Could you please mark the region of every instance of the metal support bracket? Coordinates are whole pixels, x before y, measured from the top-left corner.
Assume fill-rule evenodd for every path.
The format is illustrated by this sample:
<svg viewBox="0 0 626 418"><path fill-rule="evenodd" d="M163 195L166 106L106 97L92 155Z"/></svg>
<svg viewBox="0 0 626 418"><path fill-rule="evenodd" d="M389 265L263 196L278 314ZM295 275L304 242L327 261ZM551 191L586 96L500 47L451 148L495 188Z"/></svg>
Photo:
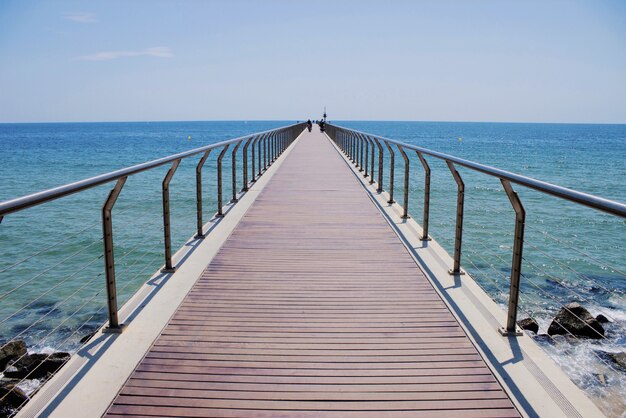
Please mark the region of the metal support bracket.
<svg viewBox="0 0 626 418"><path fill-rule="evenodd" d="M163 180L162 184L163 206L164 243L165 249L164 253L165 259L165 265L161 272L164 273L172 273L177 269L172 265L171 242L170 208L169 199L169 184L179 165L181 160L179 159L174 161Z"/></svg>
<svg viewBox="0 0 626 418"><path fill-rule="evenodd" d="M425 181L424 188L423 220L422 228L423 228L422 236L419 240L426 241L430 241L431 239L428 232L429 230L429 217L430 195L430 190L431 170L428 163L420 151L416 151L424 170Z"/></svg>
<svg viewBox="0 0 626 418"><path fill-rule="evenodd" d="M223 212L222 183L222 160L225 154L229 147L229 144L226 144L220 153L217 160L217 179L218 205L218 209L216 217L220 217L224 216Z"/></svg>
<svg viewBox="0 0 626 418"><path fill-rule="evenodd" d="M238 150L243 141L239 141L235 146L232 152L232 197L231 202L234 202L233 203L238 201L237 196L237 189L236 182L237 184L236 159L236 154Z"/></svg>
<svg viewBox="0 0 626 418"><path fill-rule="evenodd" d="M401 145L396 145L401 154L404 160L405 165L404 170L404 197L403 212L402 219L407 219L411 217L408 214L409 190L409 170L410 162L408 157Z"/></svg>
<svg viewBox="0 0 626 418"><path fill-rule="evenodd" d="M394 185L395 163L395 154L390 144L385 140L384 142L389 152L390 156L390 164L389 185L390 183L389 190L389 199L387 203L392 204L396 202L393 198L394 192Z"/></svg>
<svg viewBox="0 0 626 418"><path fill-rule="evenodd" d="M517 314L519 297L521 273L525 223L525 210L518 195L513 189L509 181L501 178L501 182L513 208L516 214L514 236L514 241L512 257L511 278L507 322L505 330L510 335L515 332L517 325Z"/></svg>
<svg viewBox="0 0 626 418"><path fill-rule="evenodd" d="M204 239L203 228L202 205L202 176L201 172L202 168L206 161L211 151L212 150L207 150L201 158L199 162L196 167L196 198L197 220L197 232L195 236L196 239Z"/></svg>
<svg viewBox="0 0 626 418"><path fill-rule="evenodd" d="M102 211L103 240L107 298L109 321L108 329L112 332L121 332L123 327L119 324L118 315L115 269L113 237L112 228L112 209L128 177L123 177L118 179L114 187L110 192L103 206Z"/></svg>
<svg viewBox="0 0 626 418"><path fill-rule="evenodd" d="M446 160L448 167L452 174L457 185L457 199L456 222L455 247L454 260L453 268L449 272L450 275L461 275L465 273L461 271L460 265L462 244L463 217L464 215L464 183L460 175L451 161Z"/></svg>

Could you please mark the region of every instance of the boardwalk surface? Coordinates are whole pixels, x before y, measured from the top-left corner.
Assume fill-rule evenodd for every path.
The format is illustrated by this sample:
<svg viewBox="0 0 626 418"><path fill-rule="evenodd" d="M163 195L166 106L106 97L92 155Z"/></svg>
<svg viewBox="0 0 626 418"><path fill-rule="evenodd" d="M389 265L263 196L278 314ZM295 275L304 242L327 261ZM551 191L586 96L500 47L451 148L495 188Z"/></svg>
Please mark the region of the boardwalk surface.
<svg viewBox="0 0 626 418"><path fill-rule="evenodd" d="M316 132L303 136L209 266L127 382L108 411L108 416L253 417L394 417L417 416L448 417L518 417L517 411L450 312L328 140Z"/></svg>

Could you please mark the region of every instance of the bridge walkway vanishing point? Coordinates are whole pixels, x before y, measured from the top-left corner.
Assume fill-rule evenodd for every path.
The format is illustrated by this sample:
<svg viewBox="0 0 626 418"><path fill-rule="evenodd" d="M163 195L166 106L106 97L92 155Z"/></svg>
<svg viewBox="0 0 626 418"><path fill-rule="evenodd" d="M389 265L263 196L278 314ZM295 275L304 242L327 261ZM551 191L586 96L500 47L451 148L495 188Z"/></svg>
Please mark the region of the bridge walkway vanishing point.
<svg viewBox="0 0 626 418"><path fill-rule="evenodd" d="M515 407L443 301L326 136L316 131L304 134L194 286L109 408L107 416L180 416L261 417L360 416L383 417L425 416L468 417L507 417L519 415Z"/></svg>

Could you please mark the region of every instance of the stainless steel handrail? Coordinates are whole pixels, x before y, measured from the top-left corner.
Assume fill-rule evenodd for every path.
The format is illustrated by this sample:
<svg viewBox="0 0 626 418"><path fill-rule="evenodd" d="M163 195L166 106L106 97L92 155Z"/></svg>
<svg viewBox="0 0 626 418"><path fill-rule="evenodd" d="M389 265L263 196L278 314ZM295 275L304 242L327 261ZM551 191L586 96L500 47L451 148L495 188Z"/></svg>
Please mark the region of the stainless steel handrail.
<svg viewBox="0 0 626 418"><path fill-rule="evenodd" d="M279 130L284 130L306 125L299 123L273 130L270 130L216 143L165 157L118 170L110 172L72 183L24 196L5 201L0 203L0 217L34 206L91 188L125 177L158 167L177 160L181 160L191 156L245 140L257 135L266 134Z"/></svg>
<svg viewBox="0 0 626 418"><path fill-rule="evenodd" d="M570 201L612 214L626 218L626 204L560 186L493 167L467 160L447 154L394 140L373 134L365 133L336 125L326 124L334 128L348 130L360 135L364 135L430 156L447 161L451 161L455 164L524 186Z"/></svg>
<svg viewBox="0 0 626 418"><path fill-rule="evenodd" d="M115 186L109 193L102 208L103 243L109 323L107 330L111 332L121 332L123 326L119 323L115 271L112 214L113 207L126 181L129 176L167 164L172 163L162 182L163 219L165 264L161 272L166 273L173 273L176 268L172 263L170 216L169 184L182 160L202 153L195 170L196 194L196 238L204 239L202 219L202 179L201 170L209 155L211 150L221 148L217 166L217 183L218 205L216 217L224 216L222 204L222 158L231 145L235 144L232 154L232 181L233 203L237 202L236 177L236 160L238 147L245 142L246 146L244 153L242 176L246 183L242 192L248 191L247 176L247 146L259 138L278 137L284 138L282 142L275 141L271 150L273 161L291 144L304 129L306 123L297 123L288 126L249 135L205 146L93 177L36 193L2 202L0 202L0 223L6 215L45 203L117 180ZM263 160L260 151L257 156L259 169L264 159L267 169L268 163L267 142L265 144ZM251 165L254 174L255 155L253 150ZM258 176L263 174L260 170Z"/></svg>
<svg viewBox="0 0 626 418"><path fill-rule="evenodd" d="M428 229L430 190L430 168L424 156L428 155L445 161L457 185L457 198L454 261L449 273L453 275L463 275L460 265L462 241L463 219L464 183L460 174L456 169L457 165L498 178L503 186L516 215L515 225L507 322L506 326L499 329L503 336L521 335L516 325L519 291L523 254L525 218L525 210L519 197L513 189L511 182L572 202L602 211L609 214L626 218L626 204L563 187L436 151L343 127L326 123L326 131L328 135L355 165L361 172L365 163L365 176L367 176L367 148L369 141L384 142L389 152L391 162L389 199L388 203L393 204L393 183L394 153L390 144L394 145L403 157L405 164L404 189L404 200L402 210L402 219L408 219L409 167L409 159L405 150L415 151L424 169L425 178L423 230L421 240L428 240ZM379 174L378 194L382 192L382 178ZM363 157L363 145L366 149L365 161ZM373 184L373 171L370 183Z"/></svg>

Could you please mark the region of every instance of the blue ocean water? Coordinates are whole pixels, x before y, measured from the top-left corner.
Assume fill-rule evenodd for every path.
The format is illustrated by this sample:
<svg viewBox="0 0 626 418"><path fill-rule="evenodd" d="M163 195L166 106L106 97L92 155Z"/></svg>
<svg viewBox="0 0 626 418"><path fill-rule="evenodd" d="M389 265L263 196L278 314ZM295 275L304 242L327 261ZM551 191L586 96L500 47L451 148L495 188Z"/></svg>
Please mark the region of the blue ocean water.
<svg viewBox="0 0 626 418"><path fill-rule="evenodd" d="M112 185L106 185L5 217L0 226L0 340L23 338L36 349L77 349L81 337L99 327L106 319L100 209ZM553 314L565 303L578 300L594 314L602 313L613 322L607 324L607 338L599 342L573 342L558 338L543 347L567 370L573 380L599 398L609 393L589 374L612 373L608 383L620 393L626 393L624 379L597 351L625 351L626 341L626 269L623 265L625 220L516 186L527 211L527 219L520 316L534 316L540 324L540 333L545 333ZM622 202L626 200L626 125L387 122L336 122L340 125L414 144ZM0 124L0 201L5 200L211 143L292 123L284 121L264 122L169 122L22 124ZM508 294L514 214L498 180L460 167L466 186L462 265L496 301L505 306ZM121 305L163 264L163 247L160 184L168 166L130 177L113 211L118 291ZM456 186L445 163L432 158L431 235L449 251L453 251ZM178 248L195 232L195 160L183 161L171 184L173 250ZM418 159L411 156L409 213L421 223L423 175ZM216 208L215 151L205 166L205 218L209 218ZM224 168L225 200L231 193L230 158L226 158ZM402 158L396 158L396 198L402 194ZM13 267L16 262L34 253L33 257Z"/></svg>

